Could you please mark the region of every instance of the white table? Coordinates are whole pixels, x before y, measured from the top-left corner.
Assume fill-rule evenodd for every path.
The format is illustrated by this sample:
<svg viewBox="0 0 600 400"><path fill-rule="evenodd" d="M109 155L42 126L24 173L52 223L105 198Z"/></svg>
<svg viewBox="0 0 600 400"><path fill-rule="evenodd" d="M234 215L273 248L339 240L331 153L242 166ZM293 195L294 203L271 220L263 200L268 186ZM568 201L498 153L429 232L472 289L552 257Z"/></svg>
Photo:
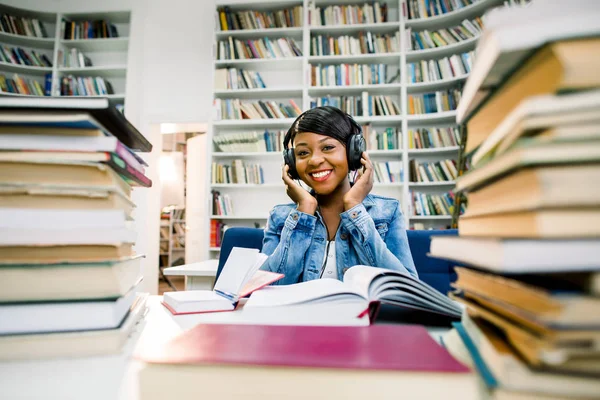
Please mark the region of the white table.
<svg viewBox="0 0 600 400"><path fill-rule="evenodd" d="M208 260L201 262L193 263L184 265L166 268L163 269L163 274L169 276L185 276L185 290L212 290L215 280L219 260Z"/></svg>
<svg viewBox="0 0 600 400"><path fill-rule="evenodd" d="M61 400L114 400L138 400L137 376L142 364L131 358L135 351L143 347L161 344L171 339L183 331L191 328L200 323L242 323L247 322L240 311L230 312L183 315L174 317L160 304L161 296L150 296L148 302L149 312L128 343L121 355L75 359L36 361L8 362L0 363L0 398L13 400L28 399ZM437 340L447 329L430 329L430 334Z"/></svg>

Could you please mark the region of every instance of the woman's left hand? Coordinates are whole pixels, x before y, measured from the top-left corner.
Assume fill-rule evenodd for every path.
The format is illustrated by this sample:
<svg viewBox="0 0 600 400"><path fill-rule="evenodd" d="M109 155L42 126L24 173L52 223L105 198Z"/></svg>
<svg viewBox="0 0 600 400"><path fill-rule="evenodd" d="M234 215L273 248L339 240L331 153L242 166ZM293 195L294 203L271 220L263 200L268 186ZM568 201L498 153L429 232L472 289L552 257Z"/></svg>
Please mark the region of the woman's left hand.
<svg viewBox="0 0 600 400"><path fill-rule="evenodd" d="M343 199L344 203L344 209L348 210L361 203L371 191L373 187L373 166L371 161L366 152L363 152L361 158L361 162L364 167L362 171L358 171L359 176L350 190L345 194Z"/></svg>

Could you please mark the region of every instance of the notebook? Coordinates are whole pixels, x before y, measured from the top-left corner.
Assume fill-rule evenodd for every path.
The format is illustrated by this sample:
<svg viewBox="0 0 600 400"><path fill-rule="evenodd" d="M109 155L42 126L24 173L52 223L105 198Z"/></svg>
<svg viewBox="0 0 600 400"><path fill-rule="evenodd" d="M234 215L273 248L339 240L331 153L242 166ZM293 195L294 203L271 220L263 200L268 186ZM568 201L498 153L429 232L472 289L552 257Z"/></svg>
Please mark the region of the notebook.
<svg viewBox="0 0 600 400"><path fill-rule="evenodd" d="M260 267L268 257L255 249L233 247L231 252L216 283L213 290L195 290L163 293L163 305L174 315L206 312L229 311L234 310L239 300L251 293L284 277L284 275L266 271L259 271Z"/></svg>

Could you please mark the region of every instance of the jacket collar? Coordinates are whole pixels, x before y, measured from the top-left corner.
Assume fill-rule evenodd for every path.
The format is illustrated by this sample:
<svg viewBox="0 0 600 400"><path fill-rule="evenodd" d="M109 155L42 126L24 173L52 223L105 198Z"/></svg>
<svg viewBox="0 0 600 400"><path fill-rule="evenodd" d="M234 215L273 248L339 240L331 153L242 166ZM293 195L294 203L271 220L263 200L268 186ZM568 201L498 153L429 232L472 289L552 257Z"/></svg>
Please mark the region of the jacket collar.
<svg viewBox="0 0 600 400"><path fill-rule="evenodd" d="M371 194L368 194L362 202L365 207L367 210L375 204L375 202Z"/></svg>

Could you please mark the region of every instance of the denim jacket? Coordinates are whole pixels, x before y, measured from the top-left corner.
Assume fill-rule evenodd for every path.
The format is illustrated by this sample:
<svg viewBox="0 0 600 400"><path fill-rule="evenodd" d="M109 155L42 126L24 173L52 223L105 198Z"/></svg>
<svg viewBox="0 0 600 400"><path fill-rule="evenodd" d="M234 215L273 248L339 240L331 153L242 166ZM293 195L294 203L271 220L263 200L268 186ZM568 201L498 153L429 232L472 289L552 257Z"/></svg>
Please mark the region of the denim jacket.
<svg viewBox="0 0 600 400"><path fill-rule="evenodd" d="M340 214L341 222L335 238L335 245L338 276L342 278L347 269L355 265L367 265L408 272L414 276L418 277L408 243L404 221L398 200L369 194L362 203ZM286 285L320 278L324 258L327 240L326 228L318 212L312 215L297 211L296 204L276 205L270 215L264 236L262 252L269 256L260 269L285 274L285 277L275 283Z"/></svg>

